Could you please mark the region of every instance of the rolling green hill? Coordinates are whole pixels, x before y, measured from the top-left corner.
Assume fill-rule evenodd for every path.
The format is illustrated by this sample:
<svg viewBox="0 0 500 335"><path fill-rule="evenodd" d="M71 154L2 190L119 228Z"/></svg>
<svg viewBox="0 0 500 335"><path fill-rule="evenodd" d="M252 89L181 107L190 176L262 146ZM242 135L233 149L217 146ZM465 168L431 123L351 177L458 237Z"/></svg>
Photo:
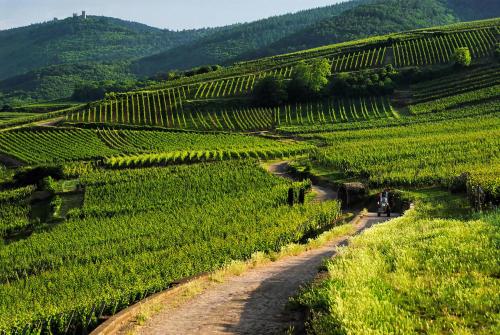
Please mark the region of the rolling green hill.
<svg viewBox="0 0 500 335"><path fill-rule="evenodd" d="M54 65L33 70L21 75L11 77L0 82L0 92L6 92L2 99L0 94L0 102L3 99L13 105L17 105L31 102L47 100L54 100L71 97L76 86L92 82L102 86L106 81L123 83L130 82L135 84L136 80L134 76L128 72L128 64L123 62L109 63L111 64L87 63L68 64Z"/></svg>
<svg viewBox="0 0 500 335"><path fill-rule="evenodd" d="M382 225L360 236L380 251L374 260L372 251L354 246L355 256L337 278L350 285L325 284L322 292L302 295L299 302L310 306L317 317L312 324L319 334L346 329L355 333L383 333L390 329L402 334L494 333L499 306L498 255L498 207L500 203L500 53L500 18L381 35L253 60L124 92L110 92L104 99L50 112L19 110L20 114L0 112L0 126L0 334L86 334L121 310L186 278L229 266L235 261L271 259L288 250L292 253L339 222L341 203L337 200L318 203L308 194L313 179L339 186L347 181L365 184L371 191L360 205L375 209L377 193L390 186L400 212L415 204L403 218ZM272 175L258 166L276 159L291 161L290 168L307 180L296 182ZM265 83L269 93L288 93L272 105L264 105L257 94ZM106 77L106 67L100 73L71 64L65 74ZM322 85L316 93L293 102L299 84L309 88L311 83ZM470 55L470 62L457 62L457 51ZM34 201L34 192L52 195L45 201ZM366 296L370 306L366 313L354 313L367 305L359 302ZM13 170L7 170L1 164L13 164ZM56 73L63 65L58 65L48 73ZM486 214L472 214L472 207Z"/></svg>
<svg viewBox="0 0 500 335"><path fill-rule="evenodd" d="M102 62L119 61L151 55L181 44L188 43L209 33L209 29L176 32L154 28L142 24L106 17L89 16L85 19L80 17L42 23L19 28L0 31L0 79L22 74L31 70L52 65L83 62Z"/></svg>
<svg viewBox="0 0 500 335"><path fill-rule="evenodd" d="M308 28L287 37L253 54L245 55L244 58L284 53L335 43L376 35L380 35L395 32L458 22L459 18L446 6L439 1L433 0L388 0L360 6L344 13L340 16L323 20Z"/></svg>
<svg viewBox="0 0 500 335"><path fill-rule="evenodd" d="M192 43L174 48L165 52L138 60L132 66L134 72L140 76L151 75L171 69L184 69L206 64L227 63L243 54L263 48L287 36L297 32L325 19L335 17L350 9L374 0L353 0L331 6L302 11L292 14L288 14L269 18L249 23L234 26L218 31Z"/></svg>
<svg viewBox="0 0 500 335"><path fill-rule="evenodd" d="M21 104L26 102L66 98L70 96L75 86L84 83L98 83L105 79L119 81L133 77L142 77L166 71L173 67L165 63L178 62L175 68L187 68L194 64L203 64L216 63L235 57L241 53L260 48L324 19L341 13L346 10L372 0L355 0L346 3L278 16L254 22L234 25L218 28L176 32L149 27L141 24L103 17L89 17L85 20L70 18L61 21L44 23L0 32L0 59L4 60L0 65L0 91L0 104ZM168 57L158 52L174 49ZM84 68L83 74L79 77L75 69ZM221 58L219 52L223 49L226 58ZM28 45L33 52L24 53ZM139 59L129 66L132 59Z"/></svg>

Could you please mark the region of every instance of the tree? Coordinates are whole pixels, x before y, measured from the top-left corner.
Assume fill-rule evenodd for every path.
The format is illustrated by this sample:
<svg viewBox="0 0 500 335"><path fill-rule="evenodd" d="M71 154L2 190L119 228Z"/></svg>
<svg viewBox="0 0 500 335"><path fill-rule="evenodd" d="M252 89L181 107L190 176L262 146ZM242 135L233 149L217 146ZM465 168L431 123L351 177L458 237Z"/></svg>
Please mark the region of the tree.
<svg viewBox="0 0 500 335"><path fill-rule="evenodd" d="M453 57L455 64L463 67L467 67L471 65L472 59L470 51L468 47L463 47L455 50Z"/></svg>
<svg viewBox="0 0 500 335"><path fill-rule="evenodd" d="M312 92L319 93L328 83L328 78L331 74L331 67L329 62L325 59L314 59L308 65L303 61L298 64L294 69L293 76L293 80L298 80L304 83Z"/></svg>
<svg viewBox="0 0 500 335"><path fill-rule="evenodd" d="M323 90L329 82L328 78L331 74L331 67L329 61L325 59L314 59L308 64L303 61L294 67L292 78L288 86L288 94L291 99L297 101L302 101L317 97Z"/></svg>
<svg viewBox="0 0 500 335"><path fill-rule="evenodd" d="M258 81L254 89L254 99L258 105L269 106L276 106L282 104L286 102L288 97L285 84L283 80L279 78L268 76Z"/></svg>

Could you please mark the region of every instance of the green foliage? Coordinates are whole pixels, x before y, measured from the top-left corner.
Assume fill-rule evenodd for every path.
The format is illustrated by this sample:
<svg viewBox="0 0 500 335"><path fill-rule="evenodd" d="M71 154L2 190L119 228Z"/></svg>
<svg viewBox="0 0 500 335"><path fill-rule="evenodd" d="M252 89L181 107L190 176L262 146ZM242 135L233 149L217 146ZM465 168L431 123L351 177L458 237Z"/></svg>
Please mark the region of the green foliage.
<svg viewBox="0 0 500 335"><path fill-rule="evenodd" d="M411 0L407 1L390 0L386 1L376 1L367 3L345 12L341 15L330 17L316 23L271 45L269 49L277 53L282 52L287 52L316 47L324 45L358 39L370 36L378 35L413 29L448 24L459 21L457 17L451 13L443 2L432 0Z"/></svg>
<svg viewBox="0 0 500 335"><path fill-rule="evenodd" d="M257 82L254 88L253 93L254 99L257 104L263 106L268 106L268 107L280 105L286 102L288 98L288 94L286 90L286 86L284 82L281 78L271 77L265 77Z"/></svg>
<svg viewBox="0 0 500 335"><path fill-rule="evenodd" d="M309 331L315 334L443 334L451 332L458 334L494 334L497 328L496 317L500 300L500 284L497 277L499 253L498 244L500 215L498 211L482 216L475 220L430 218L420 211L421 205L417 205L417 211L412 211L404 217L393 220L353 239L349 246L341 251L336 258L328 263L328 279L303 292L296 301L312 309L312 317L309 323ZM431 202L428 207L435 207L443 204Z"/></svg>
<svg viewBox="0 0 500 335"><path fill-rule="evenodd" d="M409 106L410 112L415 115L445 110L454 107L480 101L487 100L498 99L500 96L500 84L492 86L484 88L441 98Z"/></svg>
<svg viewBox="0 0 500 335"><path fill-rule="evenodd" d="M319 93L325 87L328 82L328 78L331 73L331 68L329 62L325 59L316 59L307 64L301 61L298 65L297 64L294 68L292 79L298 81L308 89L315 93Z"/></svg>
<svg viewBox="0 0 500 335"><path fill-rule="evenodd" d="M374 96L387 95L393 93L395 86L395 81L398 77L398 72L391 68L387 67L379 70L367 71L367 70L354 73L341 73L334 75L329 85L328 90L329 94L339 96L349 97L350 96L364 96L369 95Z"/></svg>
<svg viewBox="0 0 500 335"><path fill-rule="evenodd" d="M500 120L497 115L493 115L424 124L417 124L404 127L379 128L312 135L316 138L322 138L328 146L319 149L316 158L323 166L341 171L348 176L367 178L372 185L381 186L391 185L395 186L404 185L408 186L440 184L446 186L450 185L455 177L465 172L472 172L480 168L490 167L490 176L494 178L494 172L500 163L496 150L500 145Z"/></svg>
<svg viewBox="0 0 500 335"><path fill-rule="evenodd" d="M301 61L293 68L292 79L288 84L288 94L290 101L294 102L301 101L307 101L319 97L325 87L328 83L328 78L331 73L331 67L329 62L325 59L321 58L322 59L315 59L308 63Z"/></svg>
<svg viewBox="0 0 500 335"><path fill-rule="evenodd" d="M269 49L270 45L321 20L341 14L347 10L367 2L366 0L356 0L330 6L302 11L292 14L276 16L254 22L225 27L210 34L204 38L198 39L196 43L184 45L171 49L159 54L143 58L133 63L132 68L139 75L153 75L173 69L185 69L207 64L230 64L236 60L251 59L261 56L280 53L280 51Z"/></svg>
<svg viewBox="0 0 500 335"><path fill-rule="evenodd" d="M41 113L33 113L20 117L12 118L6 121L0 122L0 129L8 128L13 127L20 125L25 125L35 123L39 121L61 117L65 115L73 113L81 109L81 105L76 106L62 109L51 112Z"/></svg>
<svg viewBox="0 0 500 335"><path fill-rule="evenodd" d="M467 67L471 65L472 59L471 54L469 48L465 47L463 48L459 48L455 50L453 55L453 59L455 62L455 64L463 67Z"/></svg>
<svg viewBox="0 0 500 335"><path fill-rule="evenodd" d="M148 295L166 288L179 279L218 268L236 259L246 260L256 251L266 252L277 251L286 244L300 241L303 237L326 228L341 214L338 202L287 206L286 201L288 188L301 189L308 183L296 183L272 176L252 162L244 161L192 165L179 167L126 170L96 170L85 173L80 178L86 189L83 208L72 213L73 218L45 233L36 233L21 241L15 241L0 248L0 331L10 332L20 329L27 329L34 332L51 327L52 333L58 333L57 329L91 328L101 313L111 314Z"/></svg>
<svg viewBox="0 0 500 335"><path fill-rule="evenodd" d="M289 15L281 16L220 30L196 42L196 49L191 45L178 47L160 54L137 61L134 65L136 73L151 75L167 69L188 68L205 64L228 64L235 60L246 60L275 55L378 35L414 29L454 23L461 19L474 20L500 16L499 4L493 0L480 0L481 4L463 1L457 6L446 1L436 0L415 0L407 1L391 0L389 1L350 1L325 8L321 8Z"/></svg>
<svg viewBox="0 0 500 335"><path fill-rule="evenodd" d="M98 94L86 95L79 92L84 88L94 88L98 91L104 91L115 90L117 91L134 89L141 86L150 85L152 82L136 82L134 76L130 74L125 63L118 63L112 64L68 64L46 67L0 81L0 89L4 94L3 101L15 105L24 104L36 101L44 101L68 98L74 95L74 98L81 101L102 98L104 94ZM76 94L73 92L77 89Z"/></svg>
<svg viewBox="0 0 500 335"><path fill-rule="evenodd" d="M394 45L395 64L399 67L412 66L418 66L445 63L456 61L454 53L459 49L466 48L470 51L468 57L465 53L461 57L463 62L470 58L479 58L490 54L496 41L495 30L490 28L481 28L465 31L460 31L456 32L450 31L444 32L440 34L434 34L427 37L408 40L403 40Z"/></svg>
<svg viewBox="0 0 500 335"><path fill-rule="evenodd" d="M464 21L468 21L484 19L490 17L496 17L500 16L500 4L495 0L476 0L473 4L468 0L447 0L446 2L449 8L454 11L460 19Z"/></svg>
<svg viewBox="0 0 500 335"><path fill-rule="evenodd" d="M30 184L29 186L0 191L0 238L3 238L20 230L29 226L30 222L29 218L30 208L28 198L36 188Z"/></svg>
<svg viewBox="0 0 500 335"><path fill-rule="evenodd" d="M4 152L24 162L38 164L52 162L60 162L68 160L73 160L94 159L118 153L101 142L94 131L78 129L66 130L46 130L42 128L40 129L32 129L0 133L0 152Z"/></svg>
<svg viewBox="0 0 500 335"><path fill-rule="evenodd" d="M409 117L391 117L390 111L386 109L378 112L378 115L385 114L389 117L375 119L371 118L366 119L362 118L358 119L354 118L349 122L342 122L307 124L300 124L284 125L277 128L277 131L284 134L296 136L299 134L309 134L366 129L371 129L422 124L429 124L440 121L479 117L486 115L496 115L500 109L500 102L494 100L492 101L482 101L466 106L460 106L433 113L427 113ZM377 111L373 112L377 115Z"/></svg>
<svg viewBox="0 0 500 335"><path fill-rule="evenodd" d="M94 160L111 157L105 160L108 165L115 167L161 165L252 157L256 158L277 157L305 152L311 149L311 145L305 144L280 142L268 139L240 135L220 134L173 133L161 131L106 130L74 129L48 130L36 128L25 131L7 132L0 134L0 151L27 163L33 164L54 163L79 160ZM35 183L46 175L45 173L41 178L35 179L31 178L29 183ZM135 156L115 157L124 154L139 154ZM134 165L131 161L138 161Z"/></svg>
<svg viewBox="0 0 500 335"><path fill-rule="evenodd" d="M210 29L205 29L177 32L149 27L142 24L106 17L88 16L86 20L79 18L69 18L62 20L42 23L14 29L0 31L0 79L18 75L46 66L62 64L82 64L92 62L101 62L105 63L118 62L151 55L179 45L192 42L209 33ZM30 48L28 53L26 48L28 44Z"/></svg>
<svg viewBox="0 0 500 335"><path fill-rule="evenodd" d="M413 105L424 103L460 94L464 94L468 92L475 91L478 96L482 94L480 90L500 84L500 66L497 64L482 66L473 66L467 69L461 69L458 72L455 67L450 67L450 72L446 74L441 74L437 73L434 79L430 80L424 80L412 85L412 97L411 101ZM463 100L478 100L478 98L470 95ZM411 80L414 82L417 80Z"/></svg>

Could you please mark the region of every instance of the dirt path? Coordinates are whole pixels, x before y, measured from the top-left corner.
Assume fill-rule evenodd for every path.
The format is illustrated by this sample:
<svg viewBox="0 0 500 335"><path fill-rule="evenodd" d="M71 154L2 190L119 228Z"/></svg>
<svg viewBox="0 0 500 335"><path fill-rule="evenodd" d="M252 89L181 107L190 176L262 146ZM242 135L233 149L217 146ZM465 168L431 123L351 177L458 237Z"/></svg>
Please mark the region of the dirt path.
<svg viewBox="0 0 500 335"><path fill-rule="evenodd" d="M60 122L64 120L64 117L59 117L57 118L45 120L35 123L35 125L45 127L51 127L55 126Z"/></svg>
<svg viewBox="0 0 500 335"><path fill-rule="evenodd" d="M341 237L319 248L305 252L297 256L286 257L277 261L249 270L238 276L231 277L221 284L212 287L176 308L166 308L154 316L138 329L138 334L153 334L157 335L178 334L281 334L292 326L297 330L303 326L302 314L286 311L286 305L290 297L296 294L300 287L314 279L324 259L333 257L337 246L347 245L348 237ZM379 217L374 213L370 213L355 223L356 233L359 233L375 224L387 221L389 218ZM316 194L316 201L323 201L336 198L336 193L332 190L314 185L313 189ZM290 178L286 173L288 162L281 162L270 165L267 169L274 174Z"/></svg>
<svg viewBox="0 0 500 335"><path fill-rule="evenodd" d="M329 188L324 187L316 185L313 185L312 188L313 193L315 193L315 201L319 202L336 199L338 198L337 192ZM267 170L273 174L285 178L292 179L292 176L287 173L288 169L289 163L288 161L282 161L280 162L274 163L268 166L267 165Z"/></svg>
<svg viewBox="0 0 500 335"><path fill-rule="evenodd" d="M290 297L297 293L300 287L314 279L323 260L335 256L335 247L347 244L347 238L339 238L320 248L308 251L298 256L288 257L261 267L250 270L239 276L228 279L225 283L215 286L175 309L165 309L151 319L139 330L138 334L153 334L157 335L176 334L279 334L293 326L298 330L303 324L300 313L296 314L286 311L285 307ZM378 223L384 222L389 219L385 217L378 218L376 214L370 213L359 221L356 226L358 233Z"/></svg>

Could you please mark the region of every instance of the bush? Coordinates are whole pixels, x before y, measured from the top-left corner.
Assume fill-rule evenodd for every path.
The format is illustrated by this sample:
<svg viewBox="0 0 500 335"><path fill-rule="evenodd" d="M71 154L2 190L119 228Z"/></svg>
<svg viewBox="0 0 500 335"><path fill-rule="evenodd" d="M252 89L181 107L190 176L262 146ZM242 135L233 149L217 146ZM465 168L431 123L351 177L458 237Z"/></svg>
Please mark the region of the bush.
<svg viewBox="0 0 500 335"><path fill-rule="evenodd" d="M43 183L44 178L50 177L57 180L63 178L64 175L62 167L58 166L42 166L34 168L30 168L23 170L18 171L13 178L16 184L21 186L38 184Z"/></svg>
<svg viewBox="0 0 500 335"><path fill-rule="evenodd" d="M346 96L384 95L393 93L395 86L394 81L399 78L399 74L392 66L388 66L382 69L361 71L356 73L340 73L334 76L331 80L326 91L329 95Z"/></svg>
<svg viewBox="0 0 500 335"><path fill-rule="evenodd" d="M461 48L459 48L455 50L453 57L454 60L456 65L464 67L467 67L471 65L472 59L471 54L469 48L465 47Z"/></svg>
<svg viewBox="0 0 500 335"><path fill-rule="evenodd" d="M329 61L325 59L315 59L308 64L302 61L294 69L292 79L287 86L288 96L292 102L305 101L311 99L318 98L328 84L329 80L328 79L331 74L331 69Z"/></svg>

